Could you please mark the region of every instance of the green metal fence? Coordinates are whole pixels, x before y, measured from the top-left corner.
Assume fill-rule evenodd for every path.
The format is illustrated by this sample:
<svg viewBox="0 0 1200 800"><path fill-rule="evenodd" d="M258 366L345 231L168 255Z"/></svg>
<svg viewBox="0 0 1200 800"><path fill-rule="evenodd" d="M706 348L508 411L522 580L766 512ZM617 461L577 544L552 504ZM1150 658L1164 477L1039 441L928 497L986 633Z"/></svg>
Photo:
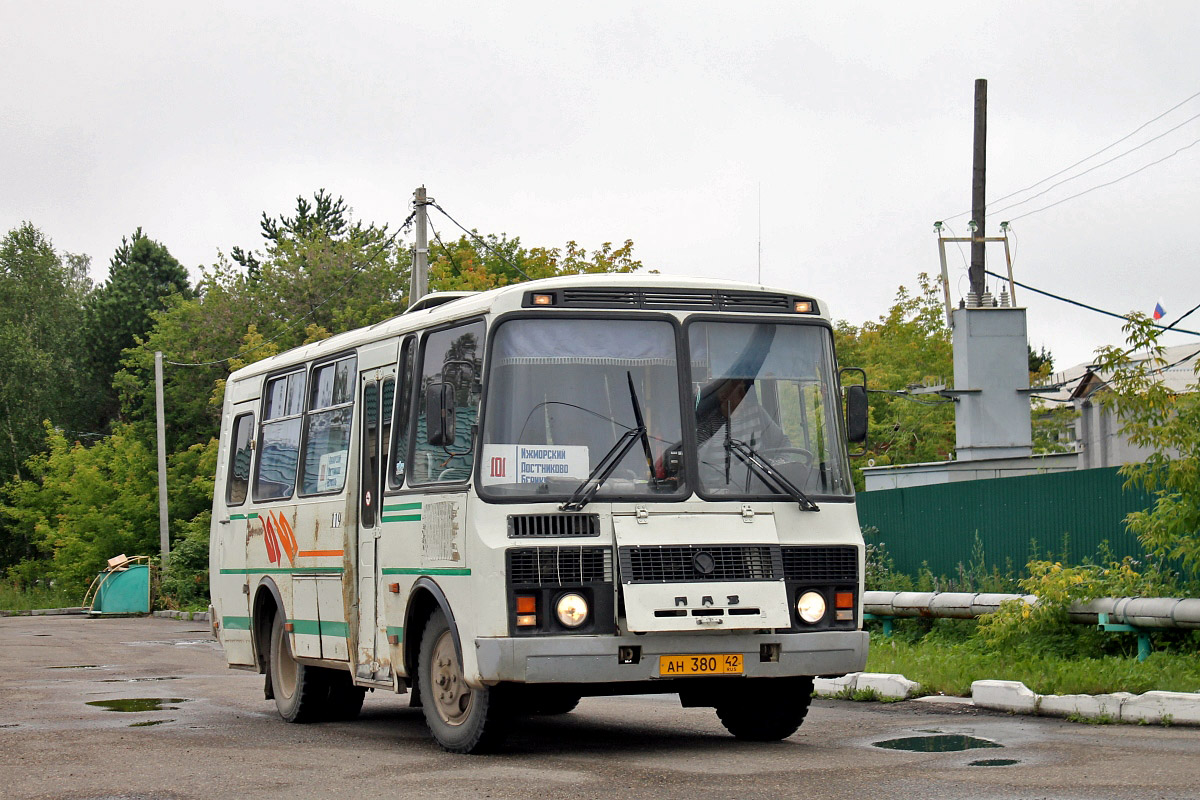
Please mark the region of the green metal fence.
<svg viewBox="0 0 1200 800"><path fill-rule="evenodd" d="M1087 557L1094 557L1101 542L1106 540L1117 557L1142 553L1135 536L1126 531L1124 519L1129 512L1149 508L1153 498L1141 489L1126 490L1116 467L894 489L858 493L857 501L860 524L879 530L868 542L883 542L898 571L915 576L924 563L936 575L952 576L973 561L977 533L989 571L991 567L1021 575L1036 547L1037 555L1077 563Z"/></svg>

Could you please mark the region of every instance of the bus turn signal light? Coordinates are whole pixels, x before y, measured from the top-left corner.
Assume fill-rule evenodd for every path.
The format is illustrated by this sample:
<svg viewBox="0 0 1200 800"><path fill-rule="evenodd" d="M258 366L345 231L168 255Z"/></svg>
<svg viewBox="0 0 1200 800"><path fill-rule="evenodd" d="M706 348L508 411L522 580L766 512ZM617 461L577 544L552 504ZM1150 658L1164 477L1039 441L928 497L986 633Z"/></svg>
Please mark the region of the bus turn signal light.
<svg viewBox="0 0 1200 800"><path fill-rule="evenodd" d="M854 596L853 592L844 592L840 591L835 593L835 607L839 609L844 609L853 608L854 604Z"/></svg>
<svg viewBox="0 0 1200 800"><path fill-rule="evenodd" d="M536 614L536 596L526 596L517 596L516 601L516 610L518 614Z"/></svg>

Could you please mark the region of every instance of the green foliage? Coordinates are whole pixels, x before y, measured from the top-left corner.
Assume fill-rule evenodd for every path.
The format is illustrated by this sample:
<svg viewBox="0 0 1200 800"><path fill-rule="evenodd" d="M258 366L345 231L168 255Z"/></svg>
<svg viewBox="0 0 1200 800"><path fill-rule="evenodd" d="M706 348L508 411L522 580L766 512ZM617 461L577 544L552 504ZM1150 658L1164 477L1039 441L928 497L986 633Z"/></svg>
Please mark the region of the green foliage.
<svg viewBox="0 0 1200 800"><path fill-rule="evenodd" d="M25 461L42 447L42 420L50 419L70 429L79 428L86 415L87 395L80 377L87 371L82 368L84 341L77 321L90 284L87 278L87 258L78 256L59 257L49 239L28 221L8 233L0 243L0 474L6 479L22 473ZM0 542L0 554L9 549Z"/></svg>
<svg viewBox="0 0 1200 800"><path fill-rule="evenodd" d="M562 248L535 247L528 250L522 246L518 237L508 238L505 234L482 236L470 237L464 235L447 245L439 238L431 250L429 284L434 291L477 291L500 287L528 279L537 279L586 273L627 273L642 269L642 263L632 257L633 243L630 239L616 249L609 241L590 253L571 240Z"/></svg>
<svg viewBox="0 0 1200 800"><path fill-rule="evenodd" d="M133 346L153 325L153 314L166 308L172 296L190 297L192 293L186 269L173 257L165 246L149 238L138 228L130 239L124 238L111 259L108 279L89 295L86 305L85 323L94 385L104 393L96 411L100 421L105 422L116 416L117 396L111 386L113 377L120 367L122 351Z"/></svg>
<svg viewBox="0 0 1200 800"><path fill-rule="evenodd" d="M872 390L900 391L912 387L946 384L953 372L951 333L946 323L938 283L922 272L918 277L919 289L915 294L901 286L891 309L877 321L864 323L860 328L840 320L834 328L839 362L845 366L856 366L867 370L869 386ZM867 456L879 466L944 460L950 458L955 446L953 404L931 394L917 400L873 392L870 396L870 424ZM858 464L864 463L860 460L855 465L856 481L861 483Z"/></svg>
<svg viewBox="0 0 1200 800"><path fill-rule="evenodd" d="M80 598L55 586L40 584L25 585L14 581L0 581L0 611L25 611L35 609L58 608L72 608L78 606Z"/></svg>
<svg viewBox="0 0 1200 800"><path fill-rule="evenodd" d="M1062 453L1073 452L1074 446L1071 437L1075 421L1080 413L1067 404L1050 408L1045 407L1035 408L1031 419L1034 454Z"/></svg>
<svg viewBox="0 0 1200 800"><path fill-rule="evenodd" d="M129 427L118 425L112 435L89 447L67 441L60 431L47 427L48 452L33 456L26 464L31 477L3 486L0 518L24 545L23 560L9 569L9 579L24 588L51 582L80 600L97 572L116 554L153 555L159 551L156 463L154 454ZM216 457L215 440L172 455L168 464L168 489L172 502L172 539L194 537L202 524L205 541Z"/></svg>
<svg viewBox="0 0 1200 800"><path fill-rule="evenodd" d="M1128 515L1127 524L1149 553L1158 558L1178 561L1193 581L1200 580L1200 384L1192 383L1185 392L1177 393L1166 387L1160 377L1167 366L1160 341L1163 332L1144 314L1132 314L1124 328L1127 338L1127 348L1106 347L1099 350L1098 370L1107 378L1107 386L1098 395L1107 408L1114 410L1122 425L1122 432L1133 445L1153 450L1144 463L1128 464L1121 469L1130 485L1142 487L1155 495L1153 508Z"/></svg>
<svg viewBox="0 0 1200 800"><path fill-rule="evenodd" d="M1192 692L1200 690L1200 660L1195 657L1196 640L1191 639L1172 649L1156 649L1144 663L1135 659L1136 646L1128 642L1133 652L1094 655L1077 653L1070 650L1038 652L997 650L985 646L977 639L953 642L931 637L908 641L901 637L873 635L866 670L874 672L899 673L922 684L923 691L958 696L969 696L972 681L990 679L1021 681L1034 691L1043 694L1096 694L1123 691L1138 693L1153 690ZM1107 633L1109 639L1117 642L1130 638ZM938 621L935 629L945 621Z"/></svg>

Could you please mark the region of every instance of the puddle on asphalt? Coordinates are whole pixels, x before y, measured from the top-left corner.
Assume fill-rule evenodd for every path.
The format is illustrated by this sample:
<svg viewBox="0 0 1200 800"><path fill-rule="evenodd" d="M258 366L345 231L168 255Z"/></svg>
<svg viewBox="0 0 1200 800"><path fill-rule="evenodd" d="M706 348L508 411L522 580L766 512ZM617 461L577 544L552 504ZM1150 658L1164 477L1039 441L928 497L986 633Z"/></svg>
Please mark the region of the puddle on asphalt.
<svg viewBox="0 0 1200 800"><path fill-rule="evenodd" d="M989 740L958 734L938 734L932 735L907 737L892 739L874 743L875 747L888 749L918 752L950 752L981 748L999 748L1004 746Z"/></svg>
<svg viewBox="0 0 1200 800"><path fill-rule="evenodd" d="M984 759L970 762L968 766L1008 766L1020 763L1019 760L1013 759Z"/></svg>
<svg viewBox="0 0 1200 800"><path fill-rule="evenodd" d="M146 712L166 710L177 710L178 707L170 704L186 702L187 698L121 698L108 700L88 701L87 705L102 707L110 711L125 712Z"/></svg>
<svg viewBox="0 0 1200 800"><path fill-rule="evenodd" d="M82 665L49 666L48 669L100 669L104 667L97 665L86 664Z"/></svg>
<svg viewBox="0 0 1200 800"><path fill-rule="evenodd" d="M147 727L176 721L172 719L165 719L161 720L154 720L138 722L130 724L128 727Z"/></svg>
<svg viewBox="0 0 1200 800"><path fill-rule="evenodd" d="M102 679L97 682L112 683L126 683L149 682L176 680L181 679L176 676L169 676L167 677L141 677L118 679Z"/></svg>

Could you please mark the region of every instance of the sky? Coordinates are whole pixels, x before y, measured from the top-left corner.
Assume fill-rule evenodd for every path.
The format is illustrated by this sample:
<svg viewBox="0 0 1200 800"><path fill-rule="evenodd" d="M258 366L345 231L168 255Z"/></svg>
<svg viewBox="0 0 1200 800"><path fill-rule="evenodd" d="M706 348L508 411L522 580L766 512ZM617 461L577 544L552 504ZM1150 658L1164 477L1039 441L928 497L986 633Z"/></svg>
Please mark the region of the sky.
<svg viewBox="0 0 1200 800"><path fill-rule="evenodd" d="M964 237L970 214L974 80L988 79L988 235L1010 219L1016 280L1111 311L1151 311L1161 299L1168 323L1200 302L1200 145L1179 151L1200 138L1200 76L1200 4L1192 2L821 3L799 2L344 2L73 3L0 1L0 225L5 231L30 220L62 250L91 256L94 280L103 281L114 249L139 226L196 274L234 246L260 247L260 214L285 214L321 187L344 198L363 221L400 223L419 184L461 223L484 232L517 236L528 246L634 241L636 258L665 274L737 278L793 290L823 298L835 317L857 325L886 313L901 286L916 287L918 274L940 270L935 220ZM1030 344L1050 351L1059 369L1087 360L1099 345L1121 343L1121 321L1017 289L1018 304L1027 307ZM1178 108L1093 160L1004 202L999 200L1106 147L1184 101ZM948 246L953 302L967 291L966 250ZM1010 209L1009 205L1137 146L1135 151ZM988 268L1004 271L1003 249L991 245ZM455 227L434 211L432 223L444 237ZM1195 334L1170 333L1167 345L1194 342ZM1200 330L1200 312L1179 325Z"/></svg>

